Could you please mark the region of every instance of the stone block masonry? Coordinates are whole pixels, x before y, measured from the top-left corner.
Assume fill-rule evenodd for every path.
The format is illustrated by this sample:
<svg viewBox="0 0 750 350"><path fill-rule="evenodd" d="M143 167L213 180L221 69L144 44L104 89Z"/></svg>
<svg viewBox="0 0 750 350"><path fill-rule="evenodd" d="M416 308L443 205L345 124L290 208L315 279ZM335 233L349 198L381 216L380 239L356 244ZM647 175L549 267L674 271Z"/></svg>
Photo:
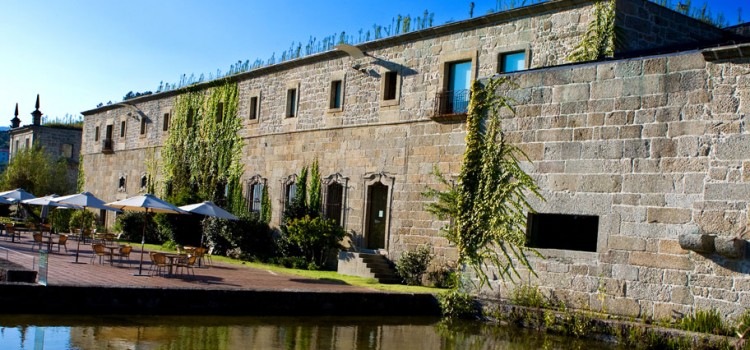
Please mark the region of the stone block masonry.
<svg viewBox="0 0 750 350"><path fill-rule="evenodd" d="M678 235L698 231L726 236L749 217L750 196L745 118L750 110L750 63L748 58L726 58L722 61L706 61L700 51L569 65L562 65L593 19L592 0L559 0L358 45L368 56L355 60L337 50L254 70L226 79L239 88L238 118L243 119L243 184L247 191L251 178L264 179L271 197L273 225L279 225L284 203L284 181L317 158L322 176L341 181L343 188L342 223L358 249L370 249L368 231L376 222L386 230L381 250L394 260L405 250L430 243L438 264L456 263L456 251L439 232L444 224L425 211L424 189L438 184L431 174L436 168L453 180L460 172L466 125L460 118L439 118L435 96L448 90L450 63L472 62L471 77L488 77L499 73L502 53L525 52L530 71L507 74L518 85L496 93L514 98L516 114L503 114L505 137L525 151L532 162L522 164L539 183L546 202L530 198L533 207L541 214L564 214L597 223L589 251L540 249L546 259L532 259L539 275L524 278L579 308L595 307L602 289L606 291L610 312L636 316L656 316L692 308L716 306L726 315L737 316L750 292L740 288L750 269L746 261L736 261L684 251L676 244ZM162 128L164 115L170 114L181 89L128 100L131 107L112 105L85 112L83 146L86 188L109 202L143 192L140 182L149 160L158 165L161 148L170 130ZM717 39L723 32L641 0L616 0L617 21L625 27L629 46L616 48L617 52L655 48L679 42ZM104 154L94 133L113 126L113 152ZM375 184L385 185L386 209L369 211ZM332 82L341 80L343 108L329 108ZM296 88L297 116L286 117L287 89ZM397 97L386 101L383 86L395 72ZM497 281L497 288L486 293L508 295L510 287ZM719 282L702 286L703 275L714 275ZM211 82L190 89L209 89Z"/></svg>

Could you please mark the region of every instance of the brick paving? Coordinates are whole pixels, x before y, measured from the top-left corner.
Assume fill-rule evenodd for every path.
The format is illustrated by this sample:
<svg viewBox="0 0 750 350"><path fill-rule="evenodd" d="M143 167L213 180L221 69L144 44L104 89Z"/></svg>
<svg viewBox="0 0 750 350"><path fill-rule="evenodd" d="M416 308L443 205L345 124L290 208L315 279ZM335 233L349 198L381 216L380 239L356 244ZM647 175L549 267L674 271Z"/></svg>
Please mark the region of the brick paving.
<svg viewBox="0 0 750 350"><path fill-rule="evenodd" d="M141 253L140 246L134 244L130 257L131 264L121 263L116 259L113 266L104 258L101 265L98 258L91 261L92 249L90 244L80 244L78 263L75 263L75 255L78 242L70 239L67 244L68 252L57 253L56 246L48 256L48 285L73 286L149 287L154 288L251 290L266 291L280 290L286 291L325 292L372 292L377 290L289 275L280 274L270 271L214 261L211 267L194 267L195 275L188 275L184 268L181 274L162 276L137 276ZM39 254L37 248L32 252L31 235L26 232L20 239L16 238L15 244L5 237L0 238L0 259L7 259L26 268L32 268L33 256L38 260ZM148 250L144 254L143 273L148 274L151 267Z"/></svg>

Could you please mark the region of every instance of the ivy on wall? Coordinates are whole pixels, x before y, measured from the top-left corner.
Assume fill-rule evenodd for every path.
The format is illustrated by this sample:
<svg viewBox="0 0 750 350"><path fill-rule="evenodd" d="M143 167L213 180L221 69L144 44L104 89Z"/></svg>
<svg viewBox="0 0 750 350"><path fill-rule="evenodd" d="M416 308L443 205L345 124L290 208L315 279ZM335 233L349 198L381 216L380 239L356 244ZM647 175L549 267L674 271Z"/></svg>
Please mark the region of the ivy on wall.
<svg viewBox="0 0 750 350"><path fill-rule="evenodd" d="M182 204L183 199L211 200L237 214L241 213L245 208L240 180L243 173L243 166L241 162L242 141L238 134L242 124L241 118L238 114L238 102L239 96L237 84L226 82L208 89L189 91L176 98L173 110L172 124L161 155L163 163L165 196L175 203Z"/></svg>
<svg viewBox="0 0 750 350"><path fill-rule="evenodd" d="M580 62L597 60L613 56L616 46L622 46L621 36L615 24L616 15L615 10L615 1L610 0L595 2L593 18L581 40L571 53L567 58L570 62Z"/></svg>

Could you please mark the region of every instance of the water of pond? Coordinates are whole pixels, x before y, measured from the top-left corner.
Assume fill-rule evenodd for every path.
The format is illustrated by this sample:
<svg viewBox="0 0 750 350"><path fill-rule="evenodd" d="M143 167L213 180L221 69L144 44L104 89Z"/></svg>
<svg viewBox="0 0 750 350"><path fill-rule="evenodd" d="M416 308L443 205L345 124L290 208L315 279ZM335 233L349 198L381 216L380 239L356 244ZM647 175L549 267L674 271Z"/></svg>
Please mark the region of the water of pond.
<svg viewBox="0 0 750 350"><path fill-rule="evenodd" d="M370 317L220 317L213 316L175 317L100 316L92 317L0 315L0 349L178 349L182 350L201 349L431 349L615 349L609 344L550 335L532 331L473 322L464 322L447 325L434 318Z"/></svg>

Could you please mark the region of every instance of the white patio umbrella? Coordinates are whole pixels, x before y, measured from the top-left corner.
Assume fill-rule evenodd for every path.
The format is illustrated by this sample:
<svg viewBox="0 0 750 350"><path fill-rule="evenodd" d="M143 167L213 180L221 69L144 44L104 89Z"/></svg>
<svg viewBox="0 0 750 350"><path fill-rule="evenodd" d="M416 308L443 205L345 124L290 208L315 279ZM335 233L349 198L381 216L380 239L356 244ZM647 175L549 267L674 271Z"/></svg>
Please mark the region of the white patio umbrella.
<svg viewBox="0 0 750 350"><path fill-rule="evenodd" d="M150 194L141 195L114 202L108 203L106 204L109 206L126 211L144 212L148 215L150 213L185 214L186 212L177 207ZM148 221L148 217L144 219L142 238L142 242L138 276L142 276L142 268L144 252L146 226Z"/></svg>
<svg viewBox="0 0 750 350"><path fill-rule="evenodd" d="M239 218L216 205L210 201L205 201L201 203L192 204L179 207L181 209L185 211L197 214L219 218L231 220L239 220ZM203 244L204 235L202 231L200 245L204 245Z"/></svg>
<svg viewBox="0 0 750 350"><path fill-rule="evenodd" d="M47 215L46 212L50 206L55 207L69 209L81 209L81 207L74 205L63 203L52 202L52 199L60 197L56 194L52 194L47 196L30 199L22 200L21 203L29 205L34 205L43 206L41 216L43 218Z"/></svg>
<svg viewBox="0 0 750 350"><path fill-rule="evenodd" d="M37 197L21 188L19 188L10 191L0 192L0 197L3 197L7 199L13 200L14 202L19 201L36 198Z"/></svg>
<svg viewBox="0 0 750 350"><path fill-rule="evenodd" d="M51 199L52 202L62 203L77 206L84 210L88 208L101 209L112 211L118 211L118 209L106 206L104 202L89 192L82 192L82 193L64 196ZM80 242L83 237L84 223L83 217L82 216L81 225L81 229L76 252L76 258L75 262L78 263L79 252L80 248Z"/></svg>
<svg viewBox="0 0 750 350"><path fill-rule="evenodd" d="M36 198L34 195L28 192L21 188L18 188L13 190L8 191L0 192L0 196L4 199L9 200L12 204L16 204L18 212L18 203L23 200Z"/></svg>

